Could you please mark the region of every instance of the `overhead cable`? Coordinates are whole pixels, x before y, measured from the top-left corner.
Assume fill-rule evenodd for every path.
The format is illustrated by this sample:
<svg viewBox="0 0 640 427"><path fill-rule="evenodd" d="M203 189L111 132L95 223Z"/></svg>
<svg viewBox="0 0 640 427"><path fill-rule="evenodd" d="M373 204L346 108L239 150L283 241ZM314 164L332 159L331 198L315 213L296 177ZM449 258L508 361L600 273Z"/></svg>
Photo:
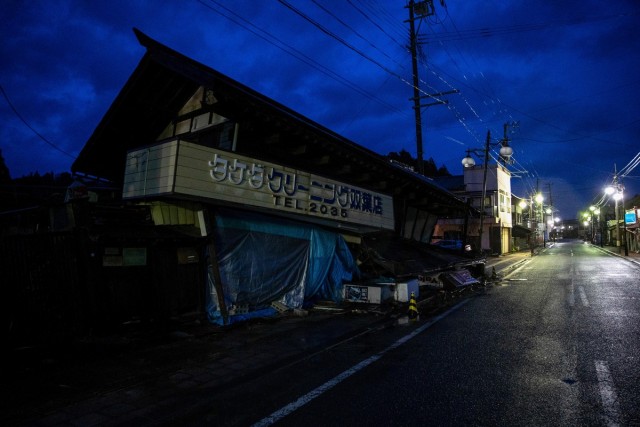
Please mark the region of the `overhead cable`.
<svg viewBox="0 0 640 427"><path fill-rule="evenodd" d="M205 0L197 0L203 5L213 11L221 15L255 35L296 58L349 88L366 97L382 104L396 112L402 112L401 110L383 100L368 92L354 83L331 70L299 50L286 43L267 31L261 29L238 14L237 14L219 2L214 0L208 0L208 2L215 4L217 7L224 10L226 14L210 5L205 3Z"/></svg>
<svg viewBox="0 0 640 427"><path fill-rule="evenodd" d="M47 144L56 150L65 155L73 159L77 157L62 149L42 135L27 122L17 110L11 101L1 85L0 86L0 91L7 102L12 111L31 131Z"/></svg>
<svg viewBox="0 0 640 427"><path fill-rule="evenodd" d="M425 36L421 41L427 42L442 41L455 41L476 38L480 38L524 32L533 31L561 26L578 25L593 22L615 19L637 15L638 11L602 16L591 17L583 19L576 19L529 24L512 25L501 27L489 27L449 32L438 33L428 37Z"/></svg>
<svg viewBox="0 0 640 427"><path fill-rule="evenodd" d="M357 48L349 43L345 40L325 27L303 12L295 7L285 0L278 0L281 4L300 16L301 17L309 22L321 31L330 37L336 40L365 59L369 61L380 68L384 71L394 76L404 83L411 87L415 86L405 78ZM430 96L428 94L419 88L415 88L425 95Z"/></svg>

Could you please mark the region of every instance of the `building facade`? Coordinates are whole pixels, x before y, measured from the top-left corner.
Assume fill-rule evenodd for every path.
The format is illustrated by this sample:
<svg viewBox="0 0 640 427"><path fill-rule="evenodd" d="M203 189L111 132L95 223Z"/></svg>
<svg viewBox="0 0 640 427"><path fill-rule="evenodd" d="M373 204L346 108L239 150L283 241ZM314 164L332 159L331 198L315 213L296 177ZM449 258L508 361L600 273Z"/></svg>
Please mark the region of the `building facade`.
<svg viewBox="0 0 640 427"><path fill-rule="evenodd" d="M400 166L206 66L184 56L136 31L137 37L147 52L72 166L75 176L98 177L121 187L121 205L148 211L153 233L161 237L177 227L197 242L181 250L181 259L198 264L206 284L204 299L209 320L223 324L278 307L298 308L313 300L342 300L344 284L374 280L380 276L391 276L401 281L421 274L427 264L431 270L460 261L451 253L439 259L409 246L406 242L429 243L439 217L465 217L470 209L462 199L411 170ZM153 271L150 247L138 241L132 247L130 235L121 233L95 254L105 271L104 277L123 275L130 264ZM140 286L153 290L153 283L139 284L127 285L127 291Z"/></svg>
<svg viewBox="0 0 640 427"><path fill-rule="evenodd" d="M483 217L480 225L480 216L474 216L466 218L441 218L437 223L434 234L438 238L459 240L471 245L473 249L481 248L483 253L498 254L508 253L513 249L512 232L513 227L511 183L511 172L502 164L487 165L486 184ZM471 207L480 212L481 208L484 182L484 165L478 165L466 168L462 177L448 178L437 181L464 200Z"/></svg>

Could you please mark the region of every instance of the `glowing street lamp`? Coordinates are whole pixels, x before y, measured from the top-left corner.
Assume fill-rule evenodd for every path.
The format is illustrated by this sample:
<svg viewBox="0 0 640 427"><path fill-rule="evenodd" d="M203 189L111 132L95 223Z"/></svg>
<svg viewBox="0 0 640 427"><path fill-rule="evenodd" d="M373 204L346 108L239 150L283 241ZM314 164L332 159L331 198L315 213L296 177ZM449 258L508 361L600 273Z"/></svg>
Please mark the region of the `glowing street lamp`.
<svg viewBox="0 0 640 427"><path fill-rule="evenodd" d="M597 243L597 236L596 231L600 231L600 245L603 246L602 232L601 227L601 223L599 215L600 215L600 209L594 205L589 206L589 212L584 213L585 218L590 216L589 221L591 224L591 239L592 243Z"/></svg>
<svg viewBox="0 0 640 427"><path fill-rule="evenodd" d="M622 201L622 208L624 213L624 199L623 195L624 187L621 183L618 182L618 176L614 174L614 179L613 184L605 188L605 194L610 196L614 199L615 203L616 236L616 246L620 247L621 240L619 207L618 206L619 202ZM625 256L628 256L628 249L626 243L626 222L624 225L624 231L625 235L624 242L624 252ZM621 249L618 250L621 252Z"/></svg>
<svg viewBox="0 0 640 427"><path fill-rule="evenodd" d="M543 247L546 247L547 236L548 232L548 221L545 220L545 214L550 215L553 211L548 207L545 209L543 204L544 198L542 194L538 193L535 197L536 202L539 204L540 212L540 219L541 223L544 223L544 229L542 229L543 241Z"/></svg>
<svg viewBox="0 0 640 427"><path fill-rule="evenodd" d="M543 215L543 203L544 199L543 194L539 193L535 195L534 199L537 204L538 204L539 208L540 222L536 223L539 224L544 220ZM544 231L542 232L543 236L543 246L546 246ZM536 225L536 230L538 230L538 225Z"/></svg>
<svg viewBox="0 0 640 427"><path fill-rule="evenodd" d="M598 207L593 212L597 221L599 233L600 246L603 247L603 233L604 235L603 224L600 215L601 211Z"/></svg>
<svg viewBox="0 0 640 427"><path fill-rule="evenodd" d="M559 230L563 229L564 228L560 226L561 219L558 217L553 217L550 222L551 227L553 232L553 242L557 241Z"/></svg>

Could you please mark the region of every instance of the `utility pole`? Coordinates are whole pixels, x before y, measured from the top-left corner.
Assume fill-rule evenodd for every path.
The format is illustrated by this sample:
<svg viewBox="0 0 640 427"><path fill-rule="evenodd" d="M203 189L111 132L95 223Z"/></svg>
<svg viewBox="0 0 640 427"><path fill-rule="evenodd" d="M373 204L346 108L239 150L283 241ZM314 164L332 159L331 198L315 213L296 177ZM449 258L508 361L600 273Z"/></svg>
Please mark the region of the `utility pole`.
<svg viewBox="0 0 640 427"><path fill-rule="evenodd" d="M620 237L621 239L619 220L619 202L618 204L619 199L616 197L614 197L615 202L614 206L615 210L616 232L616 247L620 253ZM614 164L614 186L617 192L619 191L618 180L617 170L617 166L618 165Z"/></svg>
<svg viewBox="0 0 640 427"><path fill-rule="evenodd" d="M616 238L616 244L618 248L618 252L621 253L624 248L624 255L628 257L628 251L626 239L626 226L624 200L623 192L624 188L618 174L616 165L614 163L614 185L616 193L614 197L615 201ZM621 234L620 221L622 218L624 229L624 235ZM621 206L623 211L620 214L619 200L622 200Z"/></svg>
<svg viewBox="0 0 640 427"><path fill-rule="evenodd" d="M555 225L555 221L554 217L553 208L552 196L551 187L552 183L547 183L549 196L549 208L551 211L551 221L553 221L553 223L551 231L549 233L548 228L549 221L548 219L545 223L545 231L547 231L547 237L548 235L549 240L551 240L551 232L553 232L553 225ZM553 241L555 242L555 238Z"/></svg>
<svg viewBox="0 0 640 427"><path fill-rule="evenodd" d="M416 31L415 24L415 20L421 20L426 17L434 15L435 11L434 9L433 0L425 0L421 1L409 0L408 8L409 12L410 40L410 51L412 59L412 74L413 96L412 97L415 121L417 161L418 165L418 172L424 175L424 157L423 146L422 125L421 108L439 104L446 104L449 102L437 98L443 95L460 92L457 90L449 91L440 93L422 96L420 94L420 81L418 71L418 66L417 51L419 42ZM432 98L436 102L422 106L419 101L423 98ZM440 2L444 7L444 0Z"/></svg>
<svg viewBox="0 0 640 427"><path fill-rule="evenodd" d="M543 248L546 248L546 239L544 225L544 206L543 200L542 196L538 202L539 204L540 219L536 227L538 231L542 233ZM536 183L536 194L541 196L539 188L539 178L537 178Z"/></svg>
<svg viewBox="0 0 640 427"><path fill-rule="evenodd" d="M491 137L490 135L490 131L487 131L487 135L486 139L484 152L483 179L482 196L481 200L480 215L479 242L479 251L482 255L482 241L485 210L486 189L487 185L487 175L489 155L490 141Z"/></svg>
<svg viewBox="0 0 640 427"><path fill-rule="evenodd" d="M415 5L414 0L410 0L408 7L409 11L410 39L410 51L412 59L413 93L415 124L416 137L417 155L418 170L420 174L424 174L423 157L423 151L422 128L421 113L419 105L420 101L418 68L417 63L417 36L415 32L415 18L414 13Z"/></svg>

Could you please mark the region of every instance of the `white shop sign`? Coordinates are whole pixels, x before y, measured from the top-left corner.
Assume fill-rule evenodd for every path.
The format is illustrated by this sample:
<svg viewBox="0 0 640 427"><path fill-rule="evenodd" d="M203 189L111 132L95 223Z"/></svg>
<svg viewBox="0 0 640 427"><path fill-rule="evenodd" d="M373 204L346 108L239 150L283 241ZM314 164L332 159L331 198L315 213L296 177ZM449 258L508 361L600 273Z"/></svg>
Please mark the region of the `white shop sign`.
<svg viewBox="0 0 640 427"><path fill-rule="evenodd" d="M183 141L175 140L167 143L127 153L123 194L124 199L140 198L161 195L186 195L237 203L285 212L389 229L394 227L392 197L302 171Z"/></svg>

